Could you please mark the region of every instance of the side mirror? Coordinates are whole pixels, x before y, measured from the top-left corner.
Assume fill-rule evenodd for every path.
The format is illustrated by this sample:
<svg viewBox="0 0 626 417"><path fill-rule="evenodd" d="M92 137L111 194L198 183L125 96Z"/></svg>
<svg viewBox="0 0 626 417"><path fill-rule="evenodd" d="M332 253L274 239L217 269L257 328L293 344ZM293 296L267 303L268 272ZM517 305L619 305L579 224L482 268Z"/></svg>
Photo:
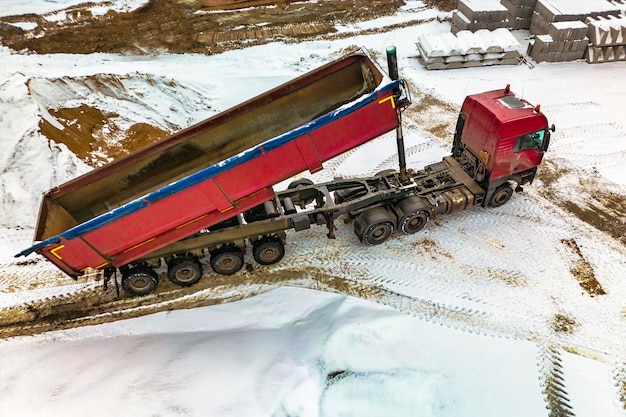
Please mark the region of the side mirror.
<svg viewBox="0 0 626 417"><path fill-rule="evenodd" d="M556 131L556 128L554 124L552 124L550 128L551 131L554 132Z"/></svg>
<svg viewBox="0 0 626 417"><path fill-rule="evenodd" d="M548 149L550 144L550 134L547 130L546 133L543 144L542 149L543 152L547 152ZM552 125L550 130L553 132L554 132L554 125Z"/></svg>

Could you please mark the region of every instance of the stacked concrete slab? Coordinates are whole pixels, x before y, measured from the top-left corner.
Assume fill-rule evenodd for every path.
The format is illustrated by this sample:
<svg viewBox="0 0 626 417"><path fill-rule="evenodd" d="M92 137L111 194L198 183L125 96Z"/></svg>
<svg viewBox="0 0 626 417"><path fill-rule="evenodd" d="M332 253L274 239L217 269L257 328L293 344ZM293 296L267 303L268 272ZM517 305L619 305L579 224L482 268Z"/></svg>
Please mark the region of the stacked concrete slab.
<svg viewBox="0 0 626 417"><path fill-rule="evenodd" d="M596 63L622 61L626 61L626 16L616 17L611 16L607 18L600 17L596 18L591 17L587 19L588 32L587 34L591 44L587 50L586 59L588 63Z"/></svg>
<svg viewBox="0 0 626 417"><path fill-rule="evenodd" d="M426 69L448 69L502 65L517 65L520 61L522 47L508 29L500 28L493 31L482 29L472 32L468 30L460 31L455 35L451 33L431 34L423 34L418 39L417 46Z"/></svg>
<svg viewBox="0 0 626 417"><path fill-rule="evenodd" d="M494 30L500 28L510 28L510 23L508 19L509 13L506 7L500 4L499 0L458 0L457 9L453 13L451 21L451 30L453 34L463 30L467 30L474 32L481 29Z"/></svg>
<svg viewBox="0 0 626 417"><path fill-rule="evenodd" d="M537 0L501 0L500 3L508 10L508 18L511 29L529 29L530 27L533 14Z"/></svg>
<svg viewBox="0 0 626 417"><path fill-rule="evenodd" d="M583 22L577 20L575 21L569 21L551 22L548 27L548 34L535 35L535 41L529 45L528 54L537 62L553 62L572 61L580 59L584 57L589 41L587 37L587 25Z"/></svg>
<svg viewBox="0 0 626 417"><path fill-rule="evenodd" d="M620 7L606 0L537 0L531 21L530 29L530 33L534 35L541 35L548 34L550 29L550 24L554 22L571 21L579 21L584 22L589 17L597 18L598 17L619 16L621 12Z"/></svg>

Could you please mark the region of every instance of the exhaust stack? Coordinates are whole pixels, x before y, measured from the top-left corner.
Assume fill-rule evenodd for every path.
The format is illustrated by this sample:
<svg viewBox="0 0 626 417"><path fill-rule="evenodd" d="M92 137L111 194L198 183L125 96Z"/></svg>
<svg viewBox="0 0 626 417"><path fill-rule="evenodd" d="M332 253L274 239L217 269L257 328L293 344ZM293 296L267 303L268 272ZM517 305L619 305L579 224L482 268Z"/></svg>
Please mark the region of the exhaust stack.
<svg viewBox="0 0 626 417"><path fill-rule="evenodd" d="M400 177L400 181L404 183L407 179L406 168L405 149L403 137L401 117L401 112L399 108L398 111L399 124L396 130L397 147L399 164ZM388 70L389 75L392 80L398 80L399 77L396 50L395 46L391 46L386 49L387 56ZM396 100L400 94L400 88L398 87L394 92Z"/></svg>

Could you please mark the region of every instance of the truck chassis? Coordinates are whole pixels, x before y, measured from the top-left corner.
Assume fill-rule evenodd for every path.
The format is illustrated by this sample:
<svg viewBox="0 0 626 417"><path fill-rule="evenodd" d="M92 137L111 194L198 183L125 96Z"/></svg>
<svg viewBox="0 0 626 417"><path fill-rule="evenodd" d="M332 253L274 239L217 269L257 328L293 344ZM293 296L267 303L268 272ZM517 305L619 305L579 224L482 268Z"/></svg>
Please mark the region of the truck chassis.
<svg viewBox="0 0 626 417"><path fill-rule="evenodd" d="M448 155L442 161L429 165L418 171L407 169L404 181L399 171L389 170L370 177L345 179L341 178L316 185L306 179L292 182L286 190L277 192L274 198L256 207L166 247L121 268L123 289L133 294L142 295L152 292L158 284L159 276L155 270L165 265L169 279L176 284L186 286L196 284L203 276L202 258L208 257L212 268L216 273L228 275L238 272L244 265L244 254L251 248L254 260L261 265L270 265L280 261L284 255L287 230L300 231L310 229L312 225L327 226L328 238L334 238L334 221L340 218L353 223L356 236L362 242L369 245L381 244L395 232L413 234L422 229L432 217L465 209L475 205L484 205L487 192L470 177L458 160ZM511 187L507 182L508 191L487 203L493 206L504 204L513 192ZM105 269L105 278L110 278L116 269Z"/></svg>

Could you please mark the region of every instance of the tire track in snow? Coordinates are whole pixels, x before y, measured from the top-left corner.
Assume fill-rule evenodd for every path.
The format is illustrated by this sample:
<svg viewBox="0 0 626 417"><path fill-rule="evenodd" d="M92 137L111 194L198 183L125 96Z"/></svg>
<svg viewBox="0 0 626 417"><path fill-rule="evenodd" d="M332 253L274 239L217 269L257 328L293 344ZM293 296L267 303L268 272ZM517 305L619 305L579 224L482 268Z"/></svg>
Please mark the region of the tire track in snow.
<svg viewBox="0 0 626 417"><path fill-rule="evenodd" d="M549 411L549 417L571 417L575 416L569 399L563 374L563 368L559 351L551 346L542 346L539 352L539 360L538 364L541 377L540 381L547 407Z"/></svg>
<svg viewBox="0 0 626 417"><path fill-rule="evenodd" d="M618 399L623 408L626 412L626 361L616 366L613 372L613 377L617 391Z"/></svg>
<svg viewBox="0 0 626 417"><path fill-rule="evenodd" d="M585 110L591 108L598 108L602 106L594 101L582 101L580 102L575 102L552 104L543 106L543 111L547 114L570 113L574 111Z"/></svg>

